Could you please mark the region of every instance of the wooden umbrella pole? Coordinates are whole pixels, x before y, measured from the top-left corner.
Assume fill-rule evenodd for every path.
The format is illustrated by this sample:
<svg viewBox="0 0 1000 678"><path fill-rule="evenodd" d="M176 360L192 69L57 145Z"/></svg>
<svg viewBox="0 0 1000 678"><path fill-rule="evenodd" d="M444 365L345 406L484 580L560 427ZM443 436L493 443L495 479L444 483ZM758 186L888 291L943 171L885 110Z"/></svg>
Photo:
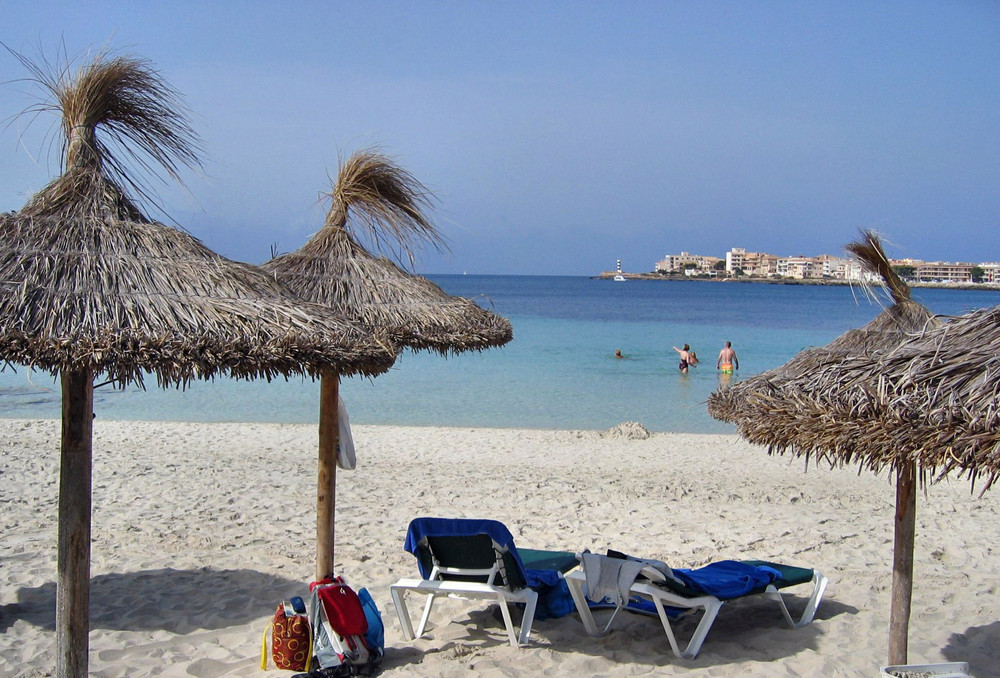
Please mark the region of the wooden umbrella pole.
<svg viewBox="0 0 1000 678"><path fill-rule="evenodd" d="M57 677L62 678L84 678L88 675L92 484L93 381L90 370L61 372L62 402L62 425L58 519L58 545L56 603Z"/></svg>
<svg viewBox="0 0 1000 678"><path fill-rule="evenodd" d="M908 624L910 615L913 580L913 563L915 542L916 480L916 464L911 461L905 461L897 468L897 480L892 584L889 638L889 665L901 665L907 663L908 647Z"/></svg>
<svg viewBox="0 0 1000 678"><path fill-rule="evenodd" d="M334 573L334 560L337 452L339 430L338 409L339 374L332 372L325 372L321 377L317 496L316 568L315 582Z"/></svg>

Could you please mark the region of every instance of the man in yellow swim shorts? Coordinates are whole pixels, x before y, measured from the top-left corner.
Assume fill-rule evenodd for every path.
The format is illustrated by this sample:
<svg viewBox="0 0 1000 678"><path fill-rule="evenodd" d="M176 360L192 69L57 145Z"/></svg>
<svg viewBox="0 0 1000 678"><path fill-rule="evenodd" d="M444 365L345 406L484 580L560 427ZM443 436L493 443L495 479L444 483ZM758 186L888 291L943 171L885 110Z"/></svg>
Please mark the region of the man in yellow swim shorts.
<svg viewBox="0 0 1000 678"><path fill-rule="evenodd" d="M731 347L731 342L727 341L724 348L720 352L717 362L717 367L723 374L732 374L734 369L739 370L739 363L736 353Z"/></svg>

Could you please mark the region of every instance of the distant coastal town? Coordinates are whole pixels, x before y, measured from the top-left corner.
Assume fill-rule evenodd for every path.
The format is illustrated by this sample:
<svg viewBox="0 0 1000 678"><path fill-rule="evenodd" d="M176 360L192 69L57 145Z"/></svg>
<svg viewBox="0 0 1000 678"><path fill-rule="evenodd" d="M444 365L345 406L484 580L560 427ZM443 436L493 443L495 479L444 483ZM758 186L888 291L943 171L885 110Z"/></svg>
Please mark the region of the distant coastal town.
<svg viewBox="0 0 1000 678"><path fill-rule="evenodd" d="M806 256L781 256L760 252L748 252L742 248L733 248L720 257L692 254L688 252L666 256L655 264L654 271L645 273L628 273L619 259L615 271L604 271L596 278L629 279L697 279L756 282L777 282L807 284L841 284L878 282L878 278L866 272L856 260L832 255ZM979 263L928 261L913 259L890 259L890 265L903 280L913 285L958 286L980 286L992 288L1000 285L1000 263L994 262Z"/></svg>

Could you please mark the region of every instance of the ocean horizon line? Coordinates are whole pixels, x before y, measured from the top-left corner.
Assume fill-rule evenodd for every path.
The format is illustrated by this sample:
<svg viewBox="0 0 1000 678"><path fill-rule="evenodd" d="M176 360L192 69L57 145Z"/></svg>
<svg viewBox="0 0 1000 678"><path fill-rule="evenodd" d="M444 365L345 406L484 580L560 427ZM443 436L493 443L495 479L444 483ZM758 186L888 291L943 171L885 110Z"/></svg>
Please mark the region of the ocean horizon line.
<svg viewBox="0 0 1000 678"><path fill-rule="evenodd" d="M738 278L725 277L689 276L651 272L645 273L624 272L620 273L629 281L655 281L653 282L752 284L781 285L792 287L800 286L804 287L813 286L850 287L878 289L883 286L879 283L867 283L855 280L810 278L774 278L750 276L742 276ZM524 273L435 273L421 272L415 274L431 279L435 278L490 277L494 278L509 277L538 278L576 278L594 280L613 280L618 271L603 271L596 274ZM1000 283L905 281L910 288L938 289L972 291L1000 291Z"/></svg>

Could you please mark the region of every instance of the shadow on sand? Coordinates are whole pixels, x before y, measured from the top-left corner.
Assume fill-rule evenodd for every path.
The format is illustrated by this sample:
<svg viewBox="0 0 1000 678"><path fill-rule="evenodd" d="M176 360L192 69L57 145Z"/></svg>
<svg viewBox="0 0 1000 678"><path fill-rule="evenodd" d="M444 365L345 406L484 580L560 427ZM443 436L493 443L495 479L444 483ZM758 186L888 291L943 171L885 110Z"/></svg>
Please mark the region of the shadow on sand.
<svg viewBox="0 0 1000 678"><path fill-rule="evenodd" d="M205 567L195 570L162 569L97 575L91 579L90 627L95 629L124 630L162 630L183 634L193 629L220 629L249 622L273 612L279 602L296 595L307 595L307 588L302 582L246 569L234 570L219 570ZM16 603L0 606L0 633L5 632L17 619L51 630L55 629L56 583L50 582L39 587L18 589Z"/></svg>
<svg viewBox="0 0 1000 678"><path fill-rule="evenodd" d="M655 666L678 664L690 668L743 664L749 661L768 662L818 647L817 639L824 632L822 621L846 614L858 614L858 608L826 598L820 606L814 623L795 629L789 628L775 606L759 599L729 603L720 613L700 654L693 660L679 659L672 654L661 624L656 617L628 613L618 619L609 635L597 638L588 636L575 613L556 619L535 622L532 633L532 641L547 644L551 652L605 656L627 651L630 662ZM508 644L498 608L492 605L489 609L471 609L465 617L448 618L432 617L429 635L436 636L435 629L453 622L464 626L468 633L459 641L447 641L432 649L422 649L401 640L386 648L385 665L394 667L422 663L428 655L455 658L476 653L480 647L503 647ZM697 621L688 619L675 622L674 631L685 644ZM788 604L793 615L805 605L805 599L791 596ZM387 626L396 621L384 615ZM520 624L517 611L513 610L515 623ZM777 637L781 638L780 644L772 641Z"/></svg>
<svg viewBox="0 0 1000 678"><path fill-rule="evenodd" d="M970 674L979 678L1000 678L1000 622L994 622L986 625L970 627L962 634L952 634L947 645L942 649L942 653L949 662L969 662Z"/></svg>

